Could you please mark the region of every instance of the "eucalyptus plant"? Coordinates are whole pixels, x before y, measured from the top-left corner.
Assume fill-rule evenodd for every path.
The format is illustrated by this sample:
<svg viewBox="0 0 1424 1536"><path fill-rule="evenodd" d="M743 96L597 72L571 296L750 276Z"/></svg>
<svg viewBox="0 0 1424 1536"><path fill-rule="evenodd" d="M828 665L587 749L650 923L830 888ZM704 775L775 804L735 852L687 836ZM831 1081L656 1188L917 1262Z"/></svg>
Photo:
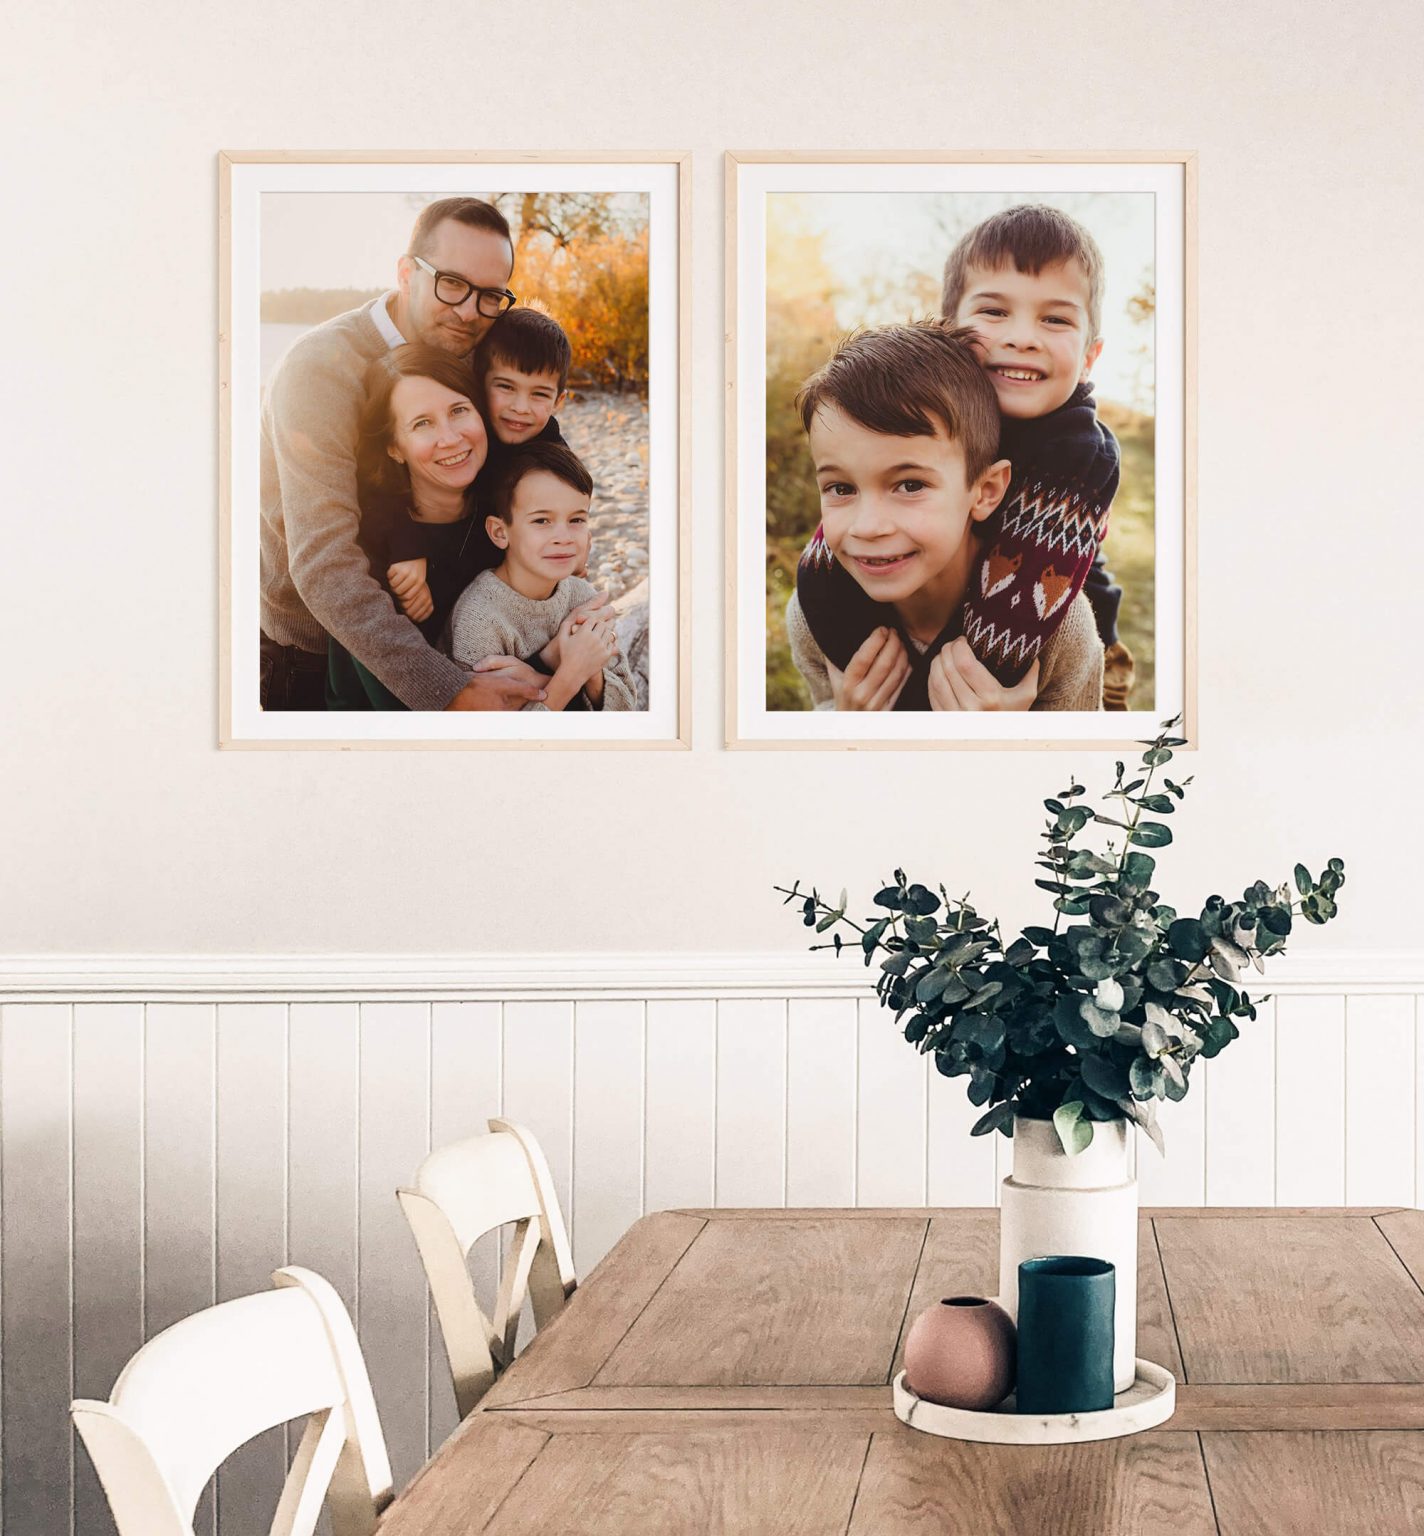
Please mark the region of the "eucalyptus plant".
<svg viewBox="0 0 1424 1536"><path fill-rule="evenodd" d="M867 966L880 956L876 993L903 1026L903 1035L949 1077L967 1076L969 1100L987 1109L971 1134L1011 1133L1014 1115L1052 1120L1065 1153L1076 1154L1091 1143L1094 1124L1127 1118L1163 1149L1156 1104L1185 1098L1195 1061L1215 1056L1240 1035L1237 1021L1258 1016L1242 975L1284 950L1296 916L1320 925L1334 916L1345 865L1333 857L1317 877L1297 863L1292 887L1256 881L1234 902L1212 894L1195 915L1182 915L1154 890L1155 851L1174 840L1168 821L1192 779L1176 783L1162 772L1185 740L1173 735L1180 716L1144 747L1139 770L1117 763L1115 781L1094 810L1077 782L1043 803L1048 815L1036 885L1053 895L1054 926L1028 926L1007 945L997 920L980 914L968 899L909 881L902 870L873 899L878 913L861 924L848 917L846 892L834 906L812 889L776 887L788 903L799 903L805 925L832 937L812 949L860 948ZM1107 828L1102 853L1078 842L1088 826Z"/></svg>

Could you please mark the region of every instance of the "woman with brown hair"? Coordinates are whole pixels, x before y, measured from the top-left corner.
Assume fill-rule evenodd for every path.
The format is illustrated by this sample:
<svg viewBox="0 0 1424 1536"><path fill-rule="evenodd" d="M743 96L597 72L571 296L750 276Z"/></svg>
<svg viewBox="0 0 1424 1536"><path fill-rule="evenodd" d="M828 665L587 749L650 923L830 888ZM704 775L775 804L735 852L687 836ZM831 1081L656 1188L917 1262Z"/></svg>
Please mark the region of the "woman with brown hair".
<svg viewBox="0 0 1424 1536"><path fill-rule="evenodd" d="M487 455L487 430L475 403L476 383L468 364L437 348L410 343L375 358L368 369L357 456L358 492L362 518L359 539L375 578L433 646L438 644L456 599L475 576L501 559L475 512L469 491ZM339 710L403 709L396 697L340 644L329 641L327 708Z"/></svg>

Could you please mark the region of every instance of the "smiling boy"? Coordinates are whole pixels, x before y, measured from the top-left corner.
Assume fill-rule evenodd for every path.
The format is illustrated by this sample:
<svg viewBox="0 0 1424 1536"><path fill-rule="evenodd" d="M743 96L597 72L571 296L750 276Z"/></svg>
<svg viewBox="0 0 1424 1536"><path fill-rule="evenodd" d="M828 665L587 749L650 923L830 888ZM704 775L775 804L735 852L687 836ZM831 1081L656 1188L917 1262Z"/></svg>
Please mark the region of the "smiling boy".
<svg viewBox="0 0 1424 1536"><path fill-rule="evenodd" d="M1085 584L1101 639L1112 661L1112 685L1105 694L1106 708L1126 708L1132 661L1117 639L1116 618L1121 595L1102 562L1101 545L1119 478L1119 449L1111 432L1098 421L1089 375L1100 354L1104 264L1098 245L1082 225L1062 211L1039 203L1007 208L976 225L957 244L946 262L941 309L945 321L971 329L1003 417L999 451L1012 462L1013 478L1000 510L985 528L983 558L966 595L964 630L974 652L1007 685L1019 681Z"/></svg>
<svg viewBox="0 0 1424 1536"><path fill-rule="evenodd" d="M489 457L476 488L481 497L482 519L494 514L497 490L515 453L533 443L565 443L555 413L563 405L572 357L571 345L562 327L549 315L536 308L510 308L496 320L476 355L475 364L480 381L481 407L490 432Z"/></svg>
<svg viewBox="0 0 1424 1536"><path fill-rule="evenodd" d="M546 687L546 703L525 706L534 709L637 710L638 685L619 654L613 615L577 611L598 593L575 573L586 567L590 544L589 518L594 483L586 467L565 445L546 441L531 443L510 460L495 493L494 511L485 519L488 536L504 554L497 568L482 572L457 600L451 622L451 648L454 659L472 664L489 655L541 655L554 672Z"/></svg>
<svg viewBox="0 0 1424 1536"><path fill-rule="evenodd" d="M1103 654L1086 601L1075 596L1067 605L1067 615L1016 685L1003 684L974 656L961 630L961 612L982 551L975 531L993 516L1010 483L1011 465L998 454L1000 426L995 390L976 355L973 333L936 320L864 330L842 342L829 362L807 381L798 398L820 495L822 527L804 557L786 614L793 659L808 684L815 708L845 710L1082 710L1099 706Z"/></svg>

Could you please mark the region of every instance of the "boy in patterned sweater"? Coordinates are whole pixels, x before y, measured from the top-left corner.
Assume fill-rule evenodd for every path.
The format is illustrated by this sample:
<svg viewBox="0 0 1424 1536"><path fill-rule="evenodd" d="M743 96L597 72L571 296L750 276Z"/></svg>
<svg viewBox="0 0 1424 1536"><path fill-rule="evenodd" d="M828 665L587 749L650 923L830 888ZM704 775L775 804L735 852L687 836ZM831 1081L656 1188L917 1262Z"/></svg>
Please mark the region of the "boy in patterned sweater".
<svg viewBox="0 0 1424 1536"><path fill-rule="evenodd" d="M1116 619L1122 593L1107 571L1100 549L1119 475L1119 449L1111 431L1098 421L1089 377L1103 346L1100 332L1105 263L1097 244L1082 225L1062 211L1038 204L1012 206L981 222L958 242L945 265L941 310L946 319L976 332L983 364L998 397L1002 421L1000 452L1014 465L1010 490L985 535L985 554L965 606L965 632L977 656L1006 684L1018 681L1080 590L1086 591L1106 653L1106 707L1125 709L1133 662L1116 635Z"/></svg>
<svg viewBox="0 0 1424 1536"><path fill-rule="evenodd" d="M1088 232L1068 215L1042 205L1019 205L981 222L957 244L946 265L942 306L944 320L972 331L981 364L995 391L1001 418L999 451L1012 465L1012 482L998 510L978 529L983 548L957 621L974 655L1006 689L1017 689L1084 589L1108 655L1108 682L1103 699L1079 708L1125 708L1132 661L1116 638L1116 613L1122 595L1103 565L1100 548L1118 481L1119 453L1113 434L1098 422L1088 379L1101 348L1102 256ZM826 561L821 530L803 556L797 584L813 592L816 574L853 606L851 584Z"/></svg>

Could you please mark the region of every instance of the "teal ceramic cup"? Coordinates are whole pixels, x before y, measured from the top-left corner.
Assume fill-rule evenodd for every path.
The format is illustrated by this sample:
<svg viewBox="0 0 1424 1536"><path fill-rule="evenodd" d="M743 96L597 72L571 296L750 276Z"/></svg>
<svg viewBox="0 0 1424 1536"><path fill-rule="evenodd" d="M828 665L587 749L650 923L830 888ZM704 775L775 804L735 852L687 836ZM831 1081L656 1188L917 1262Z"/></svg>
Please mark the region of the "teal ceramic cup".
<svg viewBox="0 0 1424 1536"><path fill-rule="evenodd" d="M1023 1261L1019 1267L1016 1409L1019 1413L1046 1414L1079 1413L1111 1409L1115 1395L1113 1366L1116 1276L1114 1266L1105 1260L1075 1256L1045 1256Z"/></svg>

